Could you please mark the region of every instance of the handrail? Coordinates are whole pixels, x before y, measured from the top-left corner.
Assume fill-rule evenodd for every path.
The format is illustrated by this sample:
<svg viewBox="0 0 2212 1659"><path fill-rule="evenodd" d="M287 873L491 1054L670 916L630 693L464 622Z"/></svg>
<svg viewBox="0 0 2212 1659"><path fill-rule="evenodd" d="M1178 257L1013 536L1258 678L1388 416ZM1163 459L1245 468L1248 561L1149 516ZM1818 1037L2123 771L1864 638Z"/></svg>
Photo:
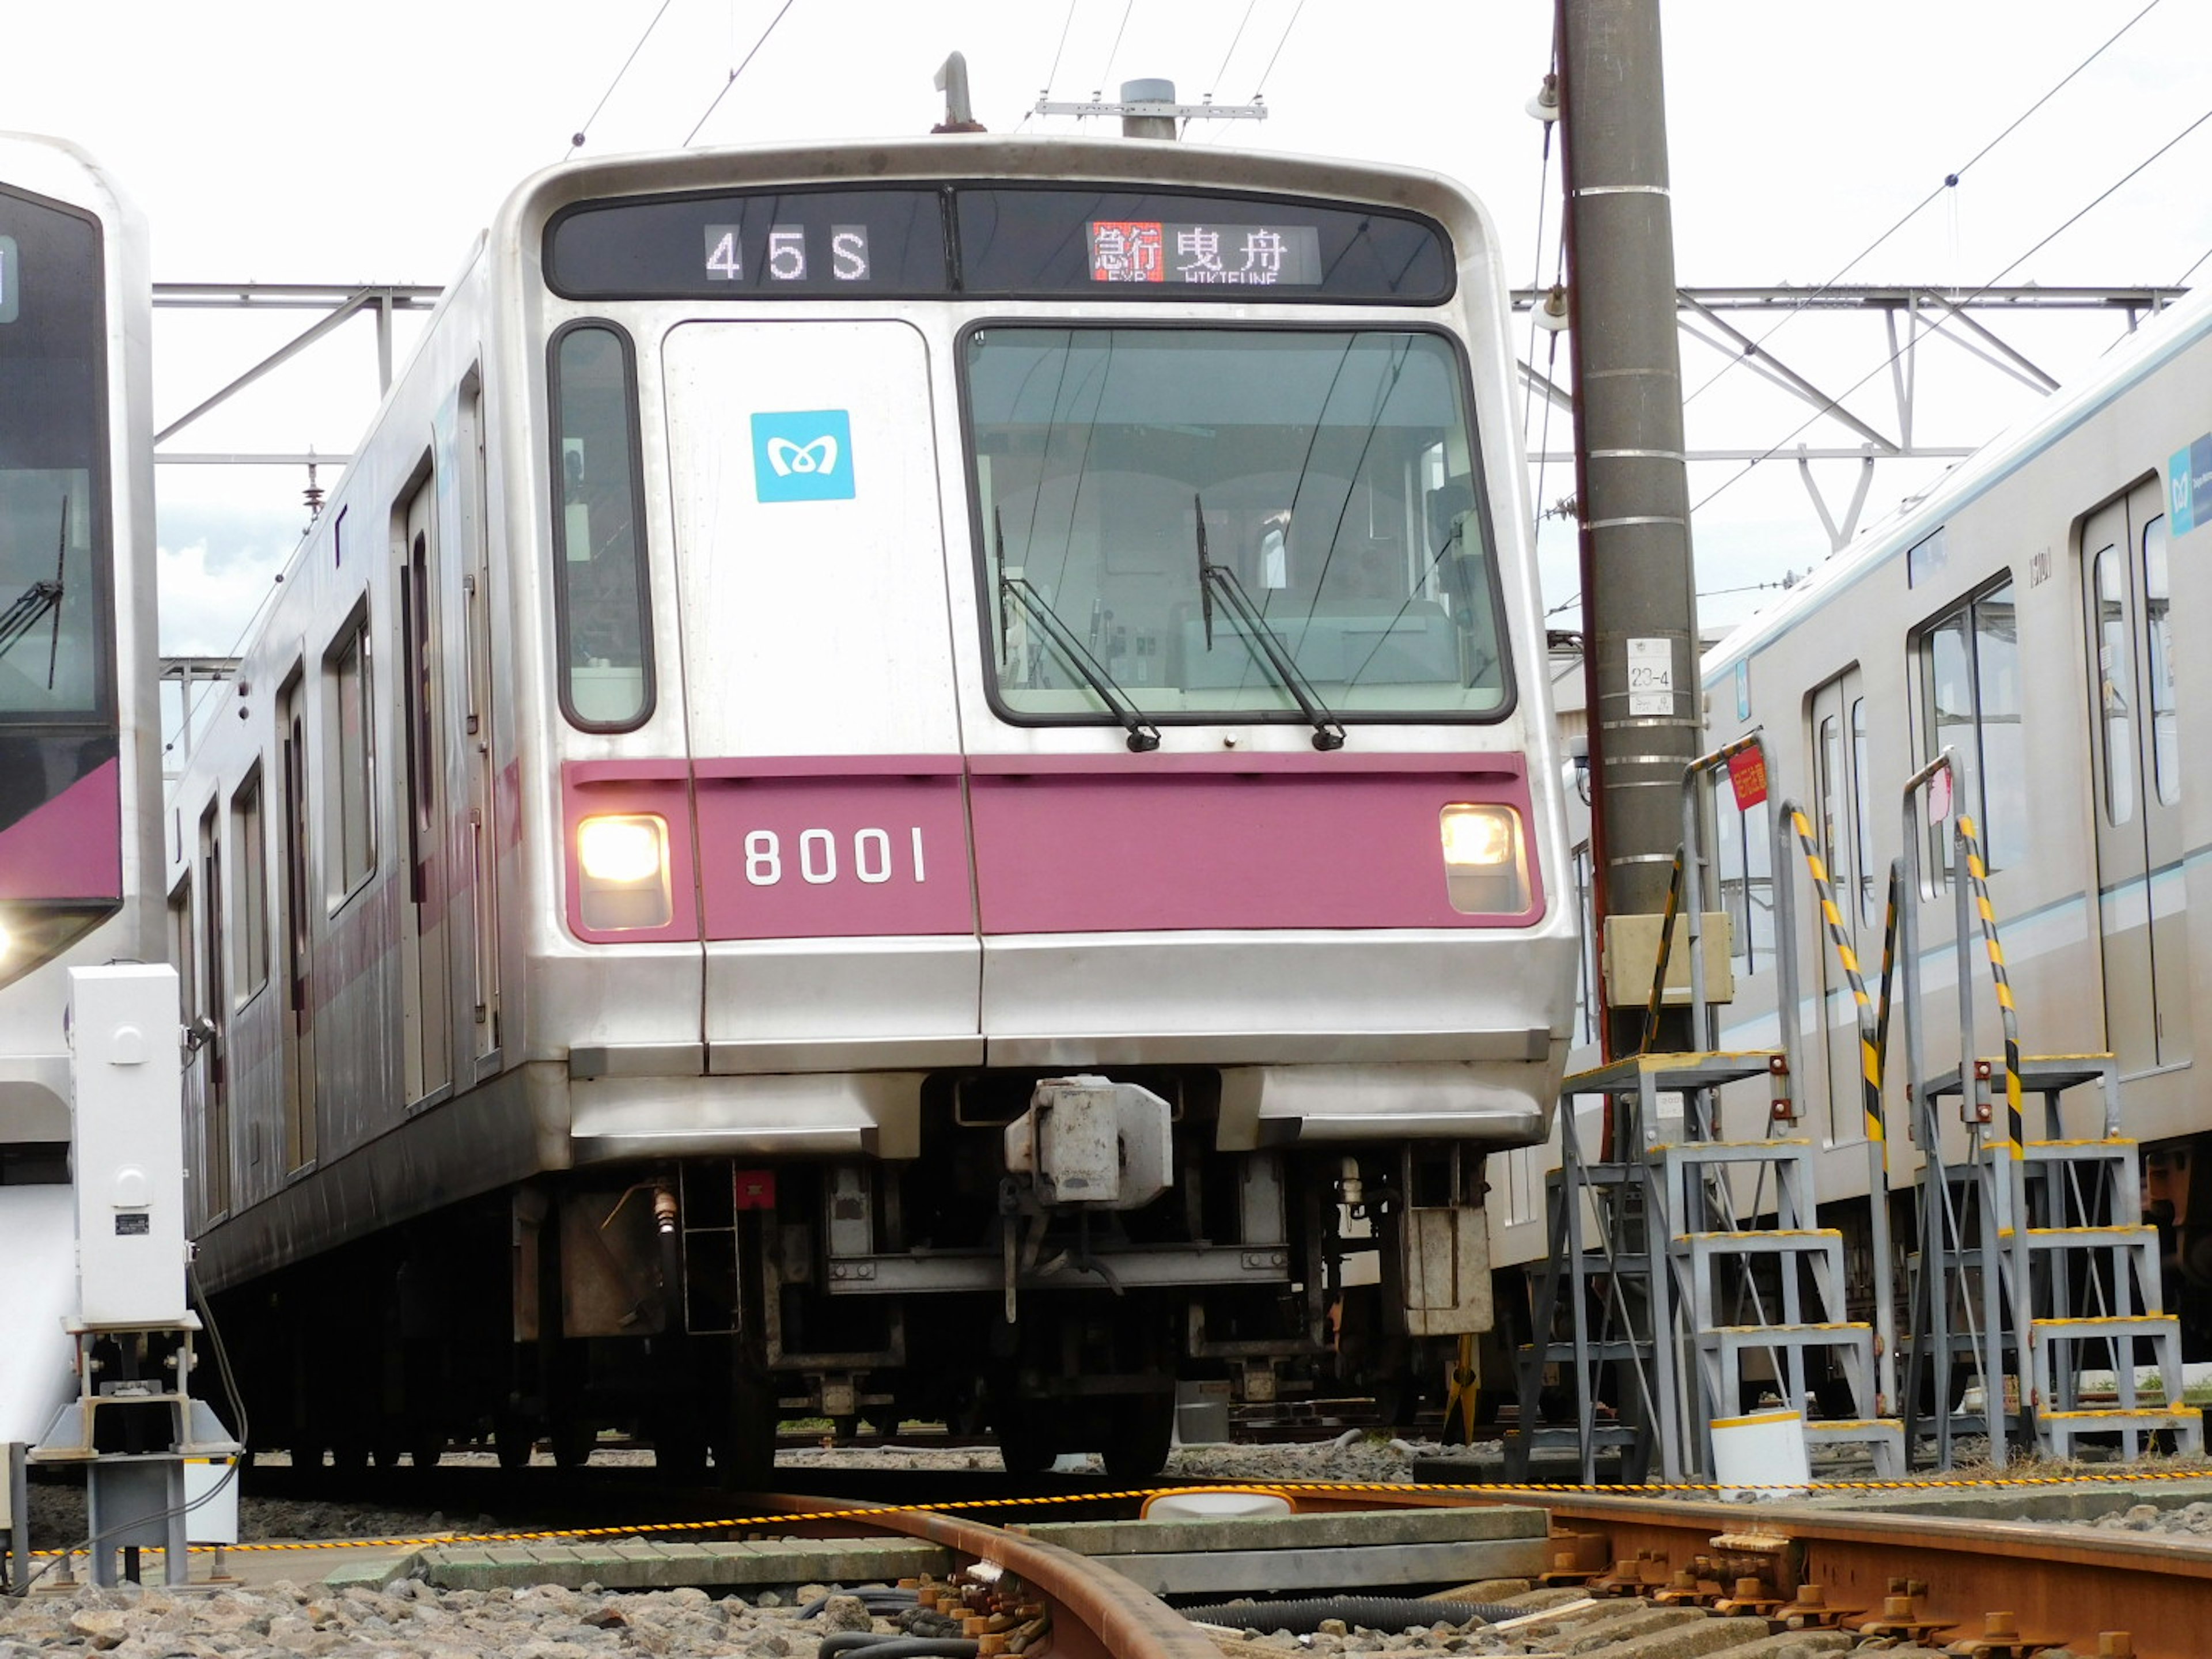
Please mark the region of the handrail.
<svg viewBox="0 0 2212 1659"><path fill-rule="evenodd" d="M2018 1015L1988 888L1988 872L1972 817L1961 812L1954 822L1954 840L1962 854L1986 951L2003 1035L2008 1156L2016 1163L2023 1160L2025 1141ZM1959 943L1960 979L1964 986L1971 952L1963 925ZM1963 1059L1971 1066L1973 1043L1970 1024L1963 1034ZM1962 1072L1961 1091L1969 1085L1969 1076Z"/></svg>
<svg viewBox="0 0 2212 1659"><path fill-rule="evenodd" d="M1887 1203L1887 1157L1882 1099L1887 994L1885 972L1885 1017L1879 1024L1860 969L1856 950L1836 901L1834 889L1811 824L1796 801L1784 799L1776 807L1773 856L1778 887L1790 864L1789 838L1793 836L1811 879L1832 951L1844 972L1856 1010L1860 1046L1861 1097L1869 1162L1869 1245L1874 1264L1876 1355L1879 1376L1875 1415L1887 1416L1897 1395L1894 1286ZM1777 892L1778 910L1795 900L1784 891ZM1827 1028L1826 998L1821 999L1820 1026ZM1785 1021L1796 1018L1794 1005L1782 1011ZM1885 937L1885 960L1891 957L1891 941Z"/></svg>

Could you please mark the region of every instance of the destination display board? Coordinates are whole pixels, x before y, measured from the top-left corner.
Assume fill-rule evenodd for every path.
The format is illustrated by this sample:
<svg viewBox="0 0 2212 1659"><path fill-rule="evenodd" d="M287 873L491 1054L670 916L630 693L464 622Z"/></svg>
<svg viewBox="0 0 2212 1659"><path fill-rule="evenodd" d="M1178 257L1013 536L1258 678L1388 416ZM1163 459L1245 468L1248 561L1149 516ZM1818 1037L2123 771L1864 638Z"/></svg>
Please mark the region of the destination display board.
<svg viewBox="0 0 2212 1659"><path fill-rule="evenodd" d="M546 233L545 275L553 291L570 298L1049 297L1111 294L1113 297L1438 303L1454 292L1453 256L1441 228L1414 216L1301 199L1175 191L939 184L881 188L727 192L580 204L557 215Z"/></svg>

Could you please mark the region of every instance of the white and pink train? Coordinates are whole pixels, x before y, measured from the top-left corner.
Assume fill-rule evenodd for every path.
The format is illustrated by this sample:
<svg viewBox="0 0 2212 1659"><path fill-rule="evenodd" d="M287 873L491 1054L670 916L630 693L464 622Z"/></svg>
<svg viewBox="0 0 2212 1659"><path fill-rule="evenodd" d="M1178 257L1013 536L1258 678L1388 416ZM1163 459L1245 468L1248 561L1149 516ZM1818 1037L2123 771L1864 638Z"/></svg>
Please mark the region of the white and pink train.
<svg viewBox="0 0 2212 1659"><path fill-rule="evenodd" d="M1322 1386L1404 1394L1462 1334L1490 1326L1485 1157L1546 1136L1571 1018L1576 939L1502 275L1493 228L1475 202L1434 175L1159 144L965 137L635 158L554 168L522 185L465 264L246 647L229 714L197 747L173 799L169 906L204 1043L190 1079L201 1258L270 1443L418 1461L484 1424L515 1456L541 1436L574 1462L605 1425L635 1425L672 1462L741 1468L779 1413L994 1423L1015 1466L1090 1447L1130 1471L1158 1466L1177 1379L1229 1378L1253 1399Z"/></svg>

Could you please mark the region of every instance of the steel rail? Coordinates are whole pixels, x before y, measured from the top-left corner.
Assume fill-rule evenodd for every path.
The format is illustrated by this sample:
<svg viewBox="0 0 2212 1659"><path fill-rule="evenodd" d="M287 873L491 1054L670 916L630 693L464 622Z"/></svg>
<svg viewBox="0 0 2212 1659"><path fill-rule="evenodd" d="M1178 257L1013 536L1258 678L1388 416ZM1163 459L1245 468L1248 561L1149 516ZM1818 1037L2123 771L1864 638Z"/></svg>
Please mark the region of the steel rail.
<svg viewBox="0 0 2212 1659"><path fill-rule="evenodd" d="M2193 1659L2205 1651L2204 1614L2212 1602L2212 1547L2173 1538L2100 1532L2040 1522L2002 1522L1860 1511L1842 1512L1786 1504L1757 1505L1578 1497L1543 1501L1555 1524L1602 1526L1617 1559L1655 1548L1679 1569L1697 1555L1715 1553L1711 1540L1723 1534L1769 1534L1789 1538L1800 1582L1821 1584L1831 1605L1880 1610L1893 1580L1905 1578L1927 1586L1917 1604L1925 1616L1954 1624L1945 1640L1974 1634L1984 1613L2014 1612L2025 1635L2089 1650L2105 1631L2132 1632L2137 1659Z"/></svg>
<svg viewBox="0 0 2212 1659"><path fill-rule="evenodd" d="M2199 1659L2207 1651L2206 1613L2212 1605L2212 1543L2168 1534L2112 1533L2064 1522L1995 1521L1833 1509L1788 1502L1744 1504L1526 1490L1457 1492L1433 1486L1395 1493L1386 1488L1324 1493L1291 1489L1299 1509L1520 1503L1545 1508L1552 1516L1553 1540L1564 1552L1580 1536L1602 1539L1599 1558L1607 1565L1648 1553L1676 1571L1698 1558L1734 1553L1747 1534L1777 1540L1790 1591L1807 1583L1821 1585L1831 1607L1880 1613L1895 1580L1912 1581L1921 1615L1951 1626L1937 1644L1978 1634L1985 1613L2010 1611L2026 1637L2091 1652L2104 1631L2130 1632L2136 1659ZM1900 1489L1900 1502L1944 1492L1941 1482L1923 1491ZM2115 1504L2141 1492L2116 1485Z"/></svg>
<svg viewBox="0 0 2212 1659"><path fill-rule="evenodd" d="M1220 1659L1212 1639L1156 1597L1113 1570L1071 1551L992 1526L935 1511L909 1509L852 1514L850 1503L795 1494L756 1494L763 1507L806 1514L841 1509L849 1511L827 1525L847 1534L855 1526L876 1528L934 1543L998 1567L1024 1580L1054 1607L1052 1655L1060 1659Z"/></svg>

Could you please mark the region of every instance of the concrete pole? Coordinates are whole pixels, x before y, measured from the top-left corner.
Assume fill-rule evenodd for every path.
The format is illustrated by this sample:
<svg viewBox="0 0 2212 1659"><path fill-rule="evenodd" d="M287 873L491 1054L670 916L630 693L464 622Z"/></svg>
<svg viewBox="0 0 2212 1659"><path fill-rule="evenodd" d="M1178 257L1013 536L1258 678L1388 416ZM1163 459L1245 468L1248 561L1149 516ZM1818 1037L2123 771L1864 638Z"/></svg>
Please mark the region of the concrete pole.
<svg viewBox="0 0 2212 1659"><path fill-rule="evenodd" d="M1577 451L1584 634L1598 917L1661 912L1679 835L1682 770L1700 751L1702 728L1662 71L1658 0L1559 0L1559 67ZM1641 1006L1608 1012L1605 1025L1608 1056L1632 1050L1641 1029ZM1657 1046L1680 1047L1687 1024L1680 1020ZM1630 975L1649 986L1649 962Z"/></svg>

